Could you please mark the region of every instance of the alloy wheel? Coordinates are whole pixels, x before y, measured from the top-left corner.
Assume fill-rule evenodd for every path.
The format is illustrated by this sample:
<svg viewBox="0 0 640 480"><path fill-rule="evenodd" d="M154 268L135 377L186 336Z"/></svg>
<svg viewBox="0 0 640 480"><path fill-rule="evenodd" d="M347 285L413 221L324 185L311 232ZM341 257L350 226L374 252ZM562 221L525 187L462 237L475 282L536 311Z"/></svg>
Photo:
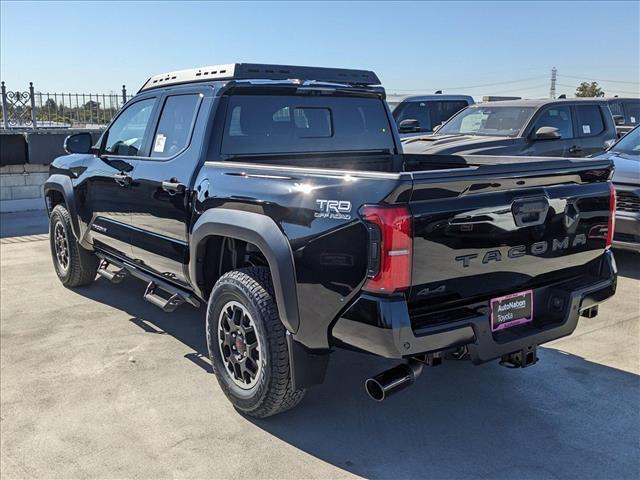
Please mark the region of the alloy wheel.
<svg viewBox="0 0 640 480"><path fill-rule="evenodd" d="M229 301L222 308L218 321L218 343L224 365L232 380L238 387L247 390L255 386L259 379L262 368L263 358L263 351L253 318L244 306L235 301Z"/></svg>
<svg viewBox="0 0 640 480"><path fill-rule="evenodd" d="M58 221L54 227L54 245L55 253L58 265L63 273L66 273L69 267L69 245L65 228L62 223Z"/></svg>

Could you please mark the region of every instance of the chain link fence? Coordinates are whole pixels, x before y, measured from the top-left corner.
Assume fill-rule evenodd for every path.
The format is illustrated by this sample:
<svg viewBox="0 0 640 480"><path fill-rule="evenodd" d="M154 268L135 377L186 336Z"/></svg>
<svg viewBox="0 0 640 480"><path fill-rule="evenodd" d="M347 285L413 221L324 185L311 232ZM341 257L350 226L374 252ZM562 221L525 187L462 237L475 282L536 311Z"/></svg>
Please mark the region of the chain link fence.
<svg viewBox="0 0 640 480"><path fill-rule="evenodd" d="M97 128L102 128L106 126L116 113L133 95L128 94L124 85L119 93L100 94L84 93L53 93L37 91L31 81L27 90L15 90L7 89L3 80L1 86L1 107L0 129L8 130L15 129Z"/></svg>

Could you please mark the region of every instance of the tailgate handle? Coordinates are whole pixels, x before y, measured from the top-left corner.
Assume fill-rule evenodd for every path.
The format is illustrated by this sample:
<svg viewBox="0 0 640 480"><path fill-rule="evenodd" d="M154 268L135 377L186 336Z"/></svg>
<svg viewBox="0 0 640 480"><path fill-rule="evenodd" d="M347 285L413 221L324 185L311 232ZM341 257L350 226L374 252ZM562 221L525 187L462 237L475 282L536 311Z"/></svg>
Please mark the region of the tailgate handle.
<svg viewBox="0 0 640 480"><path fill-rule="evenodd" d="M540 225L544 223L546 219L549 206L548 201L546 197L535 197L537 198L519 199L514 201L512 205L512 212L516 226L520 227Z"/></svg>

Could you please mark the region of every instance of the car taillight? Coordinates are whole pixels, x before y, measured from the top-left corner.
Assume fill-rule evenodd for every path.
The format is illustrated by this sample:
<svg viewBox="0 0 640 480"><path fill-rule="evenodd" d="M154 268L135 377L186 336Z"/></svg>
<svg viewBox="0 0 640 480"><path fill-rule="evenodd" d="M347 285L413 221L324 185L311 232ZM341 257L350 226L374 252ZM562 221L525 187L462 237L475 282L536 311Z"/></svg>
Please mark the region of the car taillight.
<svg viewBox="0 0 640 480"><path fill-rule="evenodd" d="M610 193L609 198L609 213L607 235L605 248L607 249L611 247L613 241L615 225L616 203L617 203L616 192L615 188L613 183L609 182L609 189Z"/></svg>
<svg viewBox="0 0 640 480"><path fill-rule="evenodd" d="M361 211L363 218L368 225L370 243L369 248L367 279L364 289L371 292L380 293L392 293L405 290L410 286L411 276L412 248L411 215L406 206L395 206L391 207L379 206L364 206Z"/></svg>

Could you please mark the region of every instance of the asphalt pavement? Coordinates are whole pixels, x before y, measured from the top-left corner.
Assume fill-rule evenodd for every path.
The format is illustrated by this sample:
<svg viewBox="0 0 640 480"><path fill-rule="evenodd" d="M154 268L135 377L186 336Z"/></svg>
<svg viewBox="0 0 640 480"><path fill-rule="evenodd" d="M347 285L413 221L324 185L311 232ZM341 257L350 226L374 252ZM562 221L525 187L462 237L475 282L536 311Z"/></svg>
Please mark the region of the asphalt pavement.
<svg viewBox="0 0 640 480"><path fill-rule="evenodd" d="M207 359L204 332L204 311L185 306L168 315L142 300L145 284L130 278L116 286L99 278L93 285L75 290L64 289L54 274L42 224L35 216L21 220L28 228L9 227L4 214L0 249L0 474L3 479L20 478L371 478L638 479L640 472L640 255L616 251L620 272L617 296L601 306L599 317L582 320L575 334L539 349L539 364L523 370L506 369L494 363L476 367L456 360L425 371L414 386L380 404L372 401L364 393L363 379L395 364L384 359L343 351L333 353L325 385L311 389L296 410L258 422L235 412L218 387ZM17 240L12 235L29 233Z"/></svg>

